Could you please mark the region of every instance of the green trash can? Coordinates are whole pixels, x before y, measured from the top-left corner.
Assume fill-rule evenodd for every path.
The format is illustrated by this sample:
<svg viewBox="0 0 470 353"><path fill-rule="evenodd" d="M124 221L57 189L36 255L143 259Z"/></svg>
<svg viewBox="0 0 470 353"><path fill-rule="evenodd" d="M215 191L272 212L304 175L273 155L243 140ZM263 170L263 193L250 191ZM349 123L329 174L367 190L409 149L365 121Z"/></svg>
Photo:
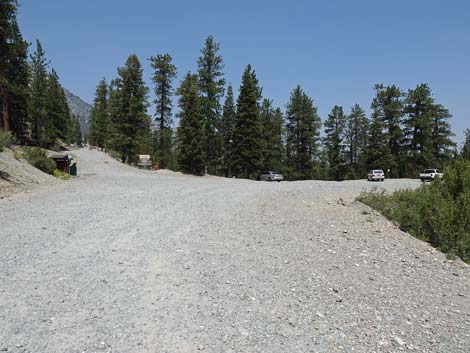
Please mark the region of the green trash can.
<svg viewBox="0 0 470 353"><path fill-rule="evenodd" d="M73 163L70 167L69 171L71 176L77 176L77 167L76 163Z"/></svg>

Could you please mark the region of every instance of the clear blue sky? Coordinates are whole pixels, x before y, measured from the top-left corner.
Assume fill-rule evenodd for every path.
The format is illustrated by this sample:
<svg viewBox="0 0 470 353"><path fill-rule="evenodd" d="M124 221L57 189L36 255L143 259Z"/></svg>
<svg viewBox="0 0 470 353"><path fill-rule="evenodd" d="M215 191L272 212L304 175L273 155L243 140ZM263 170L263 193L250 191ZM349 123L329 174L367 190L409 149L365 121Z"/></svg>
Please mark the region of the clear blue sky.
<svg viewBox="0 0 470 353"><path fill-rule="evenodd" d="M116 76L116 67L122 66L129 54L136 53L144 65L145 77L149 84L151 72L146 58L159 53L172 54L179 73L179 79L189 70L196 71L196 61L207 35L212 34L221 45L221 51L225 64L226 78L237 90L242 72L246 64L250 63L256 71L265 96L273 99L276 105L284 109L292 89L299 83L314 100L323 120L335 104L342 105L347 112L356 101L369 111L374 83L395 84L406 91L422 82L429 83L437 101L447 107L454 116L452 125L460 143L464 128L470 128L470 1L404 0L387 1L373 0L312 1L240 0L227 1L189 0L185 1L119 0L20 0L20 25L24 36L30 43L39 37L53 66L60 75L63 85L90 103L93 98L94 90L99 79L103 77L109 80Z"/></svg>

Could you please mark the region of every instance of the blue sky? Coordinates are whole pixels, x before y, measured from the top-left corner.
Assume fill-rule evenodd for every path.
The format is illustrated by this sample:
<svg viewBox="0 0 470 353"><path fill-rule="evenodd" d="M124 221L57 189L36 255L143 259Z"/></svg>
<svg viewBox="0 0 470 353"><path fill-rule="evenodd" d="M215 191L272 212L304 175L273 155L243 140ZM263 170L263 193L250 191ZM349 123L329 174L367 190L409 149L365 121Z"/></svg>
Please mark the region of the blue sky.
<svg viewBox="0 0 470 353"><path fill-rule="evenodd" d="M243 69L249 63L256 71L265 96L273 99L275 104L284 109L292 89L298 84L313 98L323 120L335 104L342 105L347 112L354 103L360 103L368 112L375 83L396 84L405 91L422 82L428 82L437 101L447 107L454 116L452 126L460 143L463 139L462 130L470 127L470 1L408 0L382 1L378 0L282 1L240 0L236 1L182 0L153 1L149 0L45 0L21 0L19 20L24 37L31 42L40 39L53 66L59 74L63 85L91 103L97 82L102 76L109 80L116 76L116 67L122 66L129 54L136 53L143 63L145 77L151 88L150 77L151 73L147 58L158 53L171 53L178 70L179 76L175 86L186 72L196 70L196 61L207 35L212 34L221 46L227 81L232 83L237 91Z"/></svg>

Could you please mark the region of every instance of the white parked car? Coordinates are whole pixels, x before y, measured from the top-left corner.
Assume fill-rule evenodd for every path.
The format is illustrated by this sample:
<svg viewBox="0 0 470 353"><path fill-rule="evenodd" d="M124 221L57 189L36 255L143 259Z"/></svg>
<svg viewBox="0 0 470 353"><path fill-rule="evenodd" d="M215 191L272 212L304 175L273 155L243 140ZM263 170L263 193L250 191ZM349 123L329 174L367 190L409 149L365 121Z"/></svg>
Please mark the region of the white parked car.
<svg viewBox="0 0 470 353"><path fill-rule="evenodd" d="M384 171L380 169L375 169L377 170L371 170L368 174L368 181L379 181L383 182L385 180L385 176Z"/></svg>
<svg viewBox="0 0 470 353"><path fill-rule="evenodd" d="M420 173L420 178L422 182L431 181L437 178L441 178L443 177L443 173L440 170L436 169L427 169L422 173Z"/></svg>
<svg viewBox="0 0 470 353"><path fill-rule="evenodd" d="M284 179L283 175L278 172L272 171L266 171L259 175L258 179L262 181L276 181L280 182Z"/></svg>

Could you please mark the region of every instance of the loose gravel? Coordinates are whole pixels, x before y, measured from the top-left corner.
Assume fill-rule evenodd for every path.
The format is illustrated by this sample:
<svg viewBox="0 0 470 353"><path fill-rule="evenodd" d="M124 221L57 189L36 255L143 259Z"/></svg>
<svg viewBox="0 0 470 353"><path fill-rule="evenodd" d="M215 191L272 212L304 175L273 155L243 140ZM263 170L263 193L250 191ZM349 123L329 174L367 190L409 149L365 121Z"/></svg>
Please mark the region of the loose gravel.
<svg viewBox="0 0 470 353"><path fill-rule="evenodd" d="M0 201L0 352L117 352L244 352L368 352L470 352L470 268L459 260L451 261L427 244L412 237L367 207L353 200L362 191L377 187L391 190L420 185L416 180L387 180L383 183L369 183L365 181L330 182L314 181L271 183L209 177L194 177L168 172L144 171L121 165L99 151L78 150L80 177L50 187L48 191Z"/></svg>

